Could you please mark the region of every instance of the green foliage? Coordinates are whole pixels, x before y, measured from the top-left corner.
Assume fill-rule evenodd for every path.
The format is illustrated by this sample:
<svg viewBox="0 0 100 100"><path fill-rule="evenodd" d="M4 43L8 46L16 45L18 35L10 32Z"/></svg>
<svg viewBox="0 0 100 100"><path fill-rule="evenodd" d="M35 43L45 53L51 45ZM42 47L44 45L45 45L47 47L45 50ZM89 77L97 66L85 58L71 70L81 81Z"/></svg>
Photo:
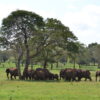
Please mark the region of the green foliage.
<svg viewBox="0 0 100 100"><path fill-rule="evenodd" d="M77 63L80 65L89 65L90 61L90 57L89 53L88 48L87 48L82 44L80 44L79 48L79 52L77 58Z"/></svg>
<svg viewBox="0 0 100 100"><path fill-rule="evenodd" d="M75 40L74 35L74 34L70 32L69 28L64 26L61 22L62 21L56 20L58 19L48 18L49 19L45 20L45 25L44 29L41 34L39 34L37 38L38 38L37 41L42 41L40 42L41 44L41 48L42 48L40 53L38 57L37 58L38 61L41 61L45 63L53 63L59 61L61 57L65 55L66 54L65 52L67 51L63 50L67 47L66 46L70 40L69 41L69 37L73 42ZM68 36L68 34L72 34L72 36ZM66 36L63 35L66 34Z"/></svg>
<svg viewBox="0 0 100 100"><path fill-rule="evenodd" d="M98 45L97 43L92 43L88 45L88 48L90 48L94 47Z"/></svg>
<svg viewBox="0 0 100 100"><path fill-rule="evenodd" d="M7 18L3 19L2 28L1 27L2 37L5 37L7 41L12 42L16 41L14 40L19 40L21 39L23 42L25 37L24 36L26 32L27 36L27 37L31 37L33 33L37 30L39 26L43 26L43 18L40 16L32 12L30 12L22 10L19 10L12 12Z"/></svg>
<svg viewBox="0 0 100 100"><path fill-rule="evenodd" d="M95 54L94 55L98 63L100 64L100 44L98 44L95 48Z"/></svg>
<svg viewBox="0 0 100 100"><path fill-rule="evenodd" d="M79 51L79 45L78 47L77 43L71 42L69 42L67 46L67 50L72 53L78 53Z"/></svg>
<svg viewBox="0 0 100 100"><path fill-rule="evenodd" d="M32 12L30 12L22 10L19 10L12 12L7 18L3 19L3 21L1 31L1 37L4 38L5 38L9 45L6 46L8 47L16 52L15 55L17 52L17 56L15 56L15 57L17 61L16 65L19 69L20 71L20 63L22 59L23 54L24 55L26 64L25 67L25 68L29 68L28 67L30 59L30 52L29 48L30 46L29 41L33 36L34 38L35 33L42 28L44 24L43 19L42 17Z"/></svg>
<svg viewBox="0 0 100 100"><path fill-rule="evenodd" d="M11 51L4 50L2 51L0 51L0 62L5 62L11 57L10 52Z"/></svg>
<svg viewBox="0 0 100 100"><path fill-rule="evenodd" d="M25 67L26 66L28 67L30 60L33 64L32 60L39 62L44 62L44 66L46 66L48 62L51 63L57 62L62 58L60 57L65 57L66 54L67 56L66 49L68 45L68 50L71 52L76 52L77 47L74 42L77 40L76 36L71 32L69 28L62 24L63 23L59 20L51 18L47 18L44 22L43 19L43 18L35 13L27 11L22 10L18 10L13 12L8 16L8 17L3 20L1 31L1 36L4 41L6 40L8 45L5 46L9 47L13 51L15 58L16 59L18 64L16 65L19 65L21 60L24 60L26 63ZM5 40L3 39L4 37L5 39Z"/></svg>

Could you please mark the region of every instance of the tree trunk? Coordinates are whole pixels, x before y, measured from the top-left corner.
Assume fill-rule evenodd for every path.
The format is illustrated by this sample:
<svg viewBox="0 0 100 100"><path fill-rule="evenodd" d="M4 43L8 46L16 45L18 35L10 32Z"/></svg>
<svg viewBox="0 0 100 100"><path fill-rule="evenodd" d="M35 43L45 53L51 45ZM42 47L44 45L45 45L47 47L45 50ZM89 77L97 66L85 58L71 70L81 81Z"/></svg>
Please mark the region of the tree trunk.
<svg viewBox="0 0 100 100"><path fill-rule="evenodd" d="M51 63L51 71L53 68L53 63Z"/></svg>
<svg viewBox="0 0 100 100"><path fill-rule="evenodd" d="M17 67L18 71L19 79L21 79L21 72L20 65L21 57L19 57L18 60Z"/></svg>
<svg viewBox="0 0 100 100"><path fill-rule="evenodd" d="M19 54L17 64L18 73L19 77L20 80L21 78L21 73L20 64L23 53L21 48L20 47L18 52Z"/></svg>
<svg viewBox="0 0 100 100"><path fill-rule="evenodd" d="M46 61L45 59L43 68L46 68L47 66L47 59Z"/></svg>
<svg viewBox="0 0 100 100"><path fill-rule="evenodd" d="M75 68L75 58L74 60L74 64L73 68Z"/></svg>
<svg viewBox="0 0 100 100"><path fill-rule="evenodd" d="M25 59L26 57L25 63L25 67L23 72L23 76L26 77L28 73L27 74L28 70L28 67L30 63L30 59L29 55L30 53L29 49L28 40L27 34L25 30L26 29L23 29L24 35L24 43L26 52L26 56Z"/></svg>
<svg viewBox="0 0 100 100"><path fill-rule="evenodd" d="M26 56L25 69L27 70L30 63L29 53L29 49L27 44L26 49Z"/></svg>
<svg viewBox="0 0 100 100"><path fill-rule="evenodd" d="M56 67L57 69L59 64L57 60Z"/></svg>
<svg viewBox="0 0 100 100"><path fill-rule="evenodd" d="M79 63L79 68L81 68L81 65Z"/></svg>
<svg viewBox="0 0 100 100"><path fill-rule="evenodd" d="M24 62L22 60L21 64L23 68L24 65Z"/></svg>
<svg viewBox="0 0 100 100"><path fill-rule="evenodd" d="M95 65L95 59L94 61L94 67Z"/></svg>
<svg viewBox="0 0 100 100"><path fill-rule="evenodd" d="M28 70L28 67L30 63L30 59L29 54L30 54L29 49L27 37L27 34L25 32L24 39L25 37L24 45L25 43L26 55L25 67L24 71Z"/></svg>
<svg viewBox="0 0 100 100"><path fill-rule="evenodd" d="M32 62L31 65L31 69L33 69L34 64Z"/></svg>

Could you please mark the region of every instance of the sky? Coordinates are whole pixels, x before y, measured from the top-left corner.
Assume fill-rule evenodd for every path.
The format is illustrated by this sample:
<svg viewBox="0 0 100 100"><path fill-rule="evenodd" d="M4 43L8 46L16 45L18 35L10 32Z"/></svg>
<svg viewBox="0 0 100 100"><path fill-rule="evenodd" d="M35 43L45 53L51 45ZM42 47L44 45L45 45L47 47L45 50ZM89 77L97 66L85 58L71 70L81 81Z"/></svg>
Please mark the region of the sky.
<svg viewBox="0 0 100 100"><path fill-rule="evenodd" d="M3 18L6 18L12 11L21 10L25 10L34 12L38 14L44 18L45 19L49 17L50 18L55 18L61 21L64 25L69 27L72 32L78 37L78 41L87 45L95 42L100 43L100 0L0 0L0 26L1 26Z"/></svg>

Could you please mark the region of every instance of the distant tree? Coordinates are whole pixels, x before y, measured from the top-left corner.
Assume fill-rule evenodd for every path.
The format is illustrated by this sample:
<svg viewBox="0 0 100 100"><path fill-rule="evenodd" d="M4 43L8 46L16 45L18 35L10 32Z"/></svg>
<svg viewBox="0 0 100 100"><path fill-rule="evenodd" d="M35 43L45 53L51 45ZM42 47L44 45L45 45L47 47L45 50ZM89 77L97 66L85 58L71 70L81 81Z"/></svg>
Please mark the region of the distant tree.
<svg viewBox="0 0 100 100"><path fill-rule="evenodd" d="M81 65L89 65L90 61L90 55L88 49L84 44L80 44L79 48L79 52L77 58L77 63L79 64L79 68Z"/></svg>
<svg viewBox="0 0 100 100"><path fill-rule="evenodd" d="M75 68L76 59L79 52L79 45L76 41L76 43L74 42L69 42L67 46L68 54L70 58L71 58L74 64L73 68L74 67Z"/></svg>
<svg viewBox="0 0 100 100"><path fill-rule="evenodd" d="M10 58L9 51L5 50L1 50L3 51L0 51L0 62L5 62Z"/></svg>
<svg viewBox="0 0 100 100"><path fill-rule="evenodd" d="M95 54L96 52L96 48L98 44L96 43L92 43L88 45L89 55L90 53L90 59L93 64L94 62L94 67L95 65L96 61L97 63Z"/></svg>
<svg viewBox="0 0 100 100"><path fill-rule="evenodd" d="M94 53L95 56L94 57L96 58L98 65L99 69L100 67L100 44L98 44L95 49L95 55Z"/></svg>

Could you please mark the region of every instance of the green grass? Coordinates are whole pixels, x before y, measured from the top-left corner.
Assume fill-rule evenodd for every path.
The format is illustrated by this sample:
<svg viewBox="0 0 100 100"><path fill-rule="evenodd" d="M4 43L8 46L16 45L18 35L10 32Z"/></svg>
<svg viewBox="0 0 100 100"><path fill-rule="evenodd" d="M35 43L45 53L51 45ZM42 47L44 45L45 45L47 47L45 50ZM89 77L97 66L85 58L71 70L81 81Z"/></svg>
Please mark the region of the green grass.
<svg viewBox="0 0 100 100"><path fill-rule="evenodd" d="M91 71L92 75L93 82L87 81L85 83L84 79L80 82L67 82L63 80L59 81L19 81L18 79L14 80L9 80L6 78L6 74L5 71L6 67L1 67L0 70L0 100L100 100L100 82L95 82L95 71ZM57 69L53 70L52 71L52 72L57 73L59 73L59 70L55 70Z"/></svg>

